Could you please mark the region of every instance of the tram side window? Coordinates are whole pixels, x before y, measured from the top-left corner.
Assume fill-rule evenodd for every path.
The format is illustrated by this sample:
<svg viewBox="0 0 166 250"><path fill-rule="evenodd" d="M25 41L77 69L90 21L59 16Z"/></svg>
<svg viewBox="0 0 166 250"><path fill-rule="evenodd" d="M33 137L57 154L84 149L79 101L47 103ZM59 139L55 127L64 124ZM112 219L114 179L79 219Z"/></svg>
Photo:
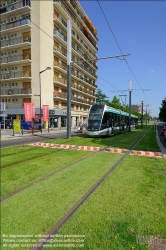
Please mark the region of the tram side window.
<svg viewBox="0 0 166 250"><path fill-rule="evenodd" d="M116 114L114 114L114 127L118 127L119 126L119 122L118 115Z"/></svg>
<svg viewBox="0 0 166 250"><path fill-rule="evenodd" d="M111 124L112 124L111 120L112 122L111 114L106 112L105 111L102 121L101 126L101 130L112 126Z"/></svg>

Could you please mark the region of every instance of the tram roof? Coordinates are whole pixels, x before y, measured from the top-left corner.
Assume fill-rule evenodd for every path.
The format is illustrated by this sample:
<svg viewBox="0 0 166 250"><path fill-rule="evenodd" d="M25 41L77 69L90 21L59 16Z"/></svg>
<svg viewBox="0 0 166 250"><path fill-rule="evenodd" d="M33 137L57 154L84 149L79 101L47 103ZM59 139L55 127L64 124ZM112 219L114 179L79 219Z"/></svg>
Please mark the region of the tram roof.
<svg viewBox="0 0 166 250"><path fill-rule="evenodd" d="M121 115L128 116L129 116L129 114L125 112L121 112Z"/></svg>
<svg viewBox="0 0 166 250"><path fill-rule="evenodd" d="M116 113L116 114L120 114L120 111L119 111L112 109L107 109L109 110L105 110L105 112Z"/></svg>

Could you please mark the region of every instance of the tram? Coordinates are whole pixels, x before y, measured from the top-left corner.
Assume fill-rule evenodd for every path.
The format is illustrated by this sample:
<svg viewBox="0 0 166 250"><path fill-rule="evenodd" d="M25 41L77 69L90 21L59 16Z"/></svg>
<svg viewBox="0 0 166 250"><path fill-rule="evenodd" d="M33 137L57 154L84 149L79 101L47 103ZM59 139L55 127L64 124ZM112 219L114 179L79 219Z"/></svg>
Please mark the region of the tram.
<svg viewBox="0 0 166 250"><path fill-rule="evenodd" d="M87 122L86 130L86 134L92 137L112 136L112 135L125 132L126 131L128 131L129 125L129 113L110 107L104 104L94 104L90 109ZM131 113L130 125L130 129L135 129L138 124L138 117L132 114Z"/></svg>

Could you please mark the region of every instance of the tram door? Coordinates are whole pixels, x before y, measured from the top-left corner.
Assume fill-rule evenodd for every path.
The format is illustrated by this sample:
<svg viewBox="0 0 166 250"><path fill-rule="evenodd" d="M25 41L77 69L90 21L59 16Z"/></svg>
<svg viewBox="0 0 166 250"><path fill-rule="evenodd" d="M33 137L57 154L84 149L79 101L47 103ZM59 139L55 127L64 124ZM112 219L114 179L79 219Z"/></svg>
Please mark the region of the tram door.
<svg viewBox="0 0 166 250"><path fill-rule="evenodd" d="M102 120L101 126L101 130L103 130L103 129L112 127L112 114L109 112L105 112Z"/></svg>

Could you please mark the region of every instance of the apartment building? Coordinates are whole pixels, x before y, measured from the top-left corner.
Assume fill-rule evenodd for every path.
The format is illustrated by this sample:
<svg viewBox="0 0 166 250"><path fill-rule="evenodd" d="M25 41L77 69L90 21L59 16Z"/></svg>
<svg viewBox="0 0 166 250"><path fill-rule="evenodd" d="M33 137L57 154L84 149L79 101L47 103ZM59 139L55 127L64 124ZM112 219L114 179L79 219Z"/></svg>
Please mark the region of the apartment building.
<svg viewBox="0 0 166 250"><path fill-rule="evenodd" d="M36 115L40 113L40 97L42 105L47 104L49 107L50 120L54 122L54 125L59 127L66 126L67 106L67 20L72 20L72 62L77 62L72 64L72 72L71 77L72 85L71 89L72 95L71 108L72 126L76 126L79 121L84 121L87 117L88 111L90 107L96 100L96 82L97 78L96 74L97 68L95 59L97 59L96 55L98 50L97 45L98 41L96 29L77 0L52 1L26 0L19 1L15 0L6 1L2 0L0 6L0 11L1 55L0 60L1 66L0 79L1 102L5 102L6 106L6 113L9 117L23 119L24 113L24 102L31 102L35 104ZM44 71L48 66L52 69Z"/></svg>

